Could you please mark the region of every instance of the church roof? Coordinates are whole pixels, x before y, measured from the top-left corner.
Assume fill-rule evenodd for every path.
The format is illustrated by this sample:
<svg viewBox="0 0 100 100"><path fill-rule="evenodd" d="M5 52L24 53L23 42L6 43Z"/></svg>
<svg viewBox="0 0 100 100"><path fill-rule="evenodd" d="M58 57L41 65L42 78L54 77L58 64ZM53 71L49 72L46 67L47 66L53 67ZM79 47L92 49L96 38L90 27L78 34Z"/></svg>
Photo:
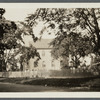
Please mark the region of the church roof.
<svg viewBox="0 0 100 100"><path fill-rule="evenodd" d="M52 42L52 39L40 39L42 40L38 40L35 42L31 43L32 45L38 49L49 49L53 47L51 45L50 47L50 42Z"/></svg>

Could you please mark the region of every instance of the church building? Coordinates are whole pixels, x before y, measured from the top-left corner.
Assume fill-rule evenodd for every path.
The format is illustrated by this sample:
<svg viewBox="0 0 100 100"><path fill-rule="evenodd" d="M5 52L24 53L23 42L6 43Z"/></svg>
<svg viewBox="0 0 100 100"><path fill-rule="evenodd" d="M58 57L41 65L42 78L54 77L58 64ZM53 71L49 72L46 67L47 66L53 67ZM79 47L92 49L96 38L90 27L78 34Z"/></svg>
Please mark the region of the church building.
<svg viewBox="0 0 100 100"><path fill-rule="evenodd" d="M38 52L39 52L40 56L41 59L39 60L38 65L37 67L35 63L34 64L35 59L30 59L29 64L30 71L38 70L36 71L41 70L60 70L61 68L60 64L60 60L59 59L57 60L52 57L51 53L52 47L49 45L52 40L50 39L40 39L42 40L38 40L38 41L34 43L30 43L33 44L34 47L36 47Z"/></svg>

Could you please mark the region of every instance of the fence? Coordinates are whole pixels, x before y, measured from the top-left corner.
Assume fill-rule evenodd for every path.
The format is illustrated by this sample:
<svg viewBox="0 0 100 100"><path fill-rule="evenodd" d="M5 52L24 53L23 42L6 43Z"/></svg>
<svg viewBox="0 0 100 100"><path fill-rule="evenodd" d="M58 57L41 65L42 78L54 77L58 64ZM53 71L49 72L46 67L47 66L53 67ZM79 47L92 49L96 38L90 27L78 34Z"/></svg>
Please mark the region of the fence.
<svg viewBox="0 0 100 100"><path fill-rule="evenodd" d="M93 76L93 74L89 72L72 72L72 71L68 69L69 70L51 70L47 71L49 70L44 70L32 71L22 72L24 71L10 72L0 72L0 77L7 77L11 78L22 77L29 77L33 78L37 77L52 78L76 78L89 77Z"/></svg>

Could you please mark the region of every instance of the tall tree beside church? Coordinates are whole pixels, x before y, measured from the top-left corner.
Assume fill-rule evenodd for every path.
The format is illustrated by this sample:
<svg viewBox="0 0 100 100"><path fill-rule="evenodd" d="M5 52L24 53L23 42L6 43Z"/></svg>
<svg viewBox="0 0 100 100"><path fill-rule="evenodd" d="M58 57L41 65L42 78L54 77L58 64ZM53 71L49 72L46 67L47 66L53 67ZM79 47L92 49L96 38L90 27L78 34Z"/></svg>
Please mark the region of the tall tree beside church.
<svg viewBox="0 0 100 100"><path fill-rule="evenodd" d="M83 57L84 57L90 53L91 53L92 50L91 43L89 40L90 39L86 36L81 36L81 34L76 34L78 33L71 32L71 33L65 36L63 37L65 38L61 38L64 36L60 36L62 35L56 37L50 44L53 45L53 50L51 52L53 57L57 59L60 57L62 59L63 67L66 66L64 67L68 67L69 64L67 63L70 61L67 61L70 57L71 61L70 63L72 63L73 67L77 68L80 64L81 63L80 59Z"/></svg>
<svg viewBox="0 0 100 100"><path fill-rule="evenodd" d="M34 58L35 56L39 57L39 55L35 47L29 46L30 47L26 47L24 42L23 37L25 35L32 36L33 40L36 41L37 39L34 35L32 31L32 28L31 28L24 23L25 22L19 22L21 23L17 25L15 22L8 20L6 20L3 16L4 12L5 14L5 9L1 8L0 11L0 71L6 71L7 64L10 64L12 66L12 70L17 70L18 65L16 64L19 63L26 62L26 64L31 57ZM19 58L16 57L19 56ZM31 53L32 55L29 54Z"/></svg>
<svg viewBox="0 0 100 100"><path fill-rule="evenodd" d="M85 8L87 9L83 8L84 9L79 8L81 9L75 9L74 14L74 15L76 19L76 23L84 30L88 30L86 32L88 35L90 39L90 41L91 41L94 48L93 47L93 52L98 55L100 55L100 23L99 25L100 19L100 8Z"/></svg>
<svg viewBox="0 0 100 100"><path fill-rule="evenodd" d="M4 12L5 14L5 9L1 8L0 9L0 71L5 71L6 69L4 57L4 50L7 49L14 48L16 44L16 40L15 42L13 41L9 41L9 43L4 43L3 40L5 34L12 33L10 34L14 33L17 28L15 23L12 21L6 20L3 16Z"/></svg>

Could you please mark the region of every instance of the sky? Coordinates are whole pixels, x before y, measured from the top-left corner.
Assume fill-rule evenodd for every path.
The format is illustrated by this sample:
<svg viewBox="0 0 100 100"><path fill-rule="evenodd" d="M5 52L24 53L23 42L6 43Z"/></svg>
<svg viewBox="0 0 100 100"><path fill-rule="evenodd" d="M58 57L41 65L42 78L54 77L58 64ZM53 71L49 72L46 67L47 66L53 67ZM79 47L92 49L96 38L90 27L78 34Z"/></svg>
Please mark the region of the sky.
<svg viewBox="0 0 100 100"><path fill-rule="evenodd" d="M10 4L12 5L7 5L6 7L5 3L3 6L2 4L2 9L3 7L6 11L4 15L4 16L7 20L16 21L16 22L19 21L25 21L26 17L30 14L34 13L35 12L37 8L34 8L32 5L28 6L29 5L25 6L27 5L23 6L22 7L19 3L19 7L17 4L17 6ZM35 36L40 37L40 34L39 36L41 29L42 31L43 25L44 24L40 23L36 26L37 27L33 29L34 31ZM50 35L49 35L45 33L44 33L42 37L42 38L46 39L50 39L54 38L54 34ZM28 43L28 40L33 40L29 38L31 37L26 37L25 39Z"/></svg>
<svg viewBox="0 0 100 100"><path fill-rule="evenodd" d="M4 15L6 19L14 21L24 21L28 15L29 14L30 14L34 13L36 9L32 8L34 9L28 8L5 8L6 12Z"/></svg>

